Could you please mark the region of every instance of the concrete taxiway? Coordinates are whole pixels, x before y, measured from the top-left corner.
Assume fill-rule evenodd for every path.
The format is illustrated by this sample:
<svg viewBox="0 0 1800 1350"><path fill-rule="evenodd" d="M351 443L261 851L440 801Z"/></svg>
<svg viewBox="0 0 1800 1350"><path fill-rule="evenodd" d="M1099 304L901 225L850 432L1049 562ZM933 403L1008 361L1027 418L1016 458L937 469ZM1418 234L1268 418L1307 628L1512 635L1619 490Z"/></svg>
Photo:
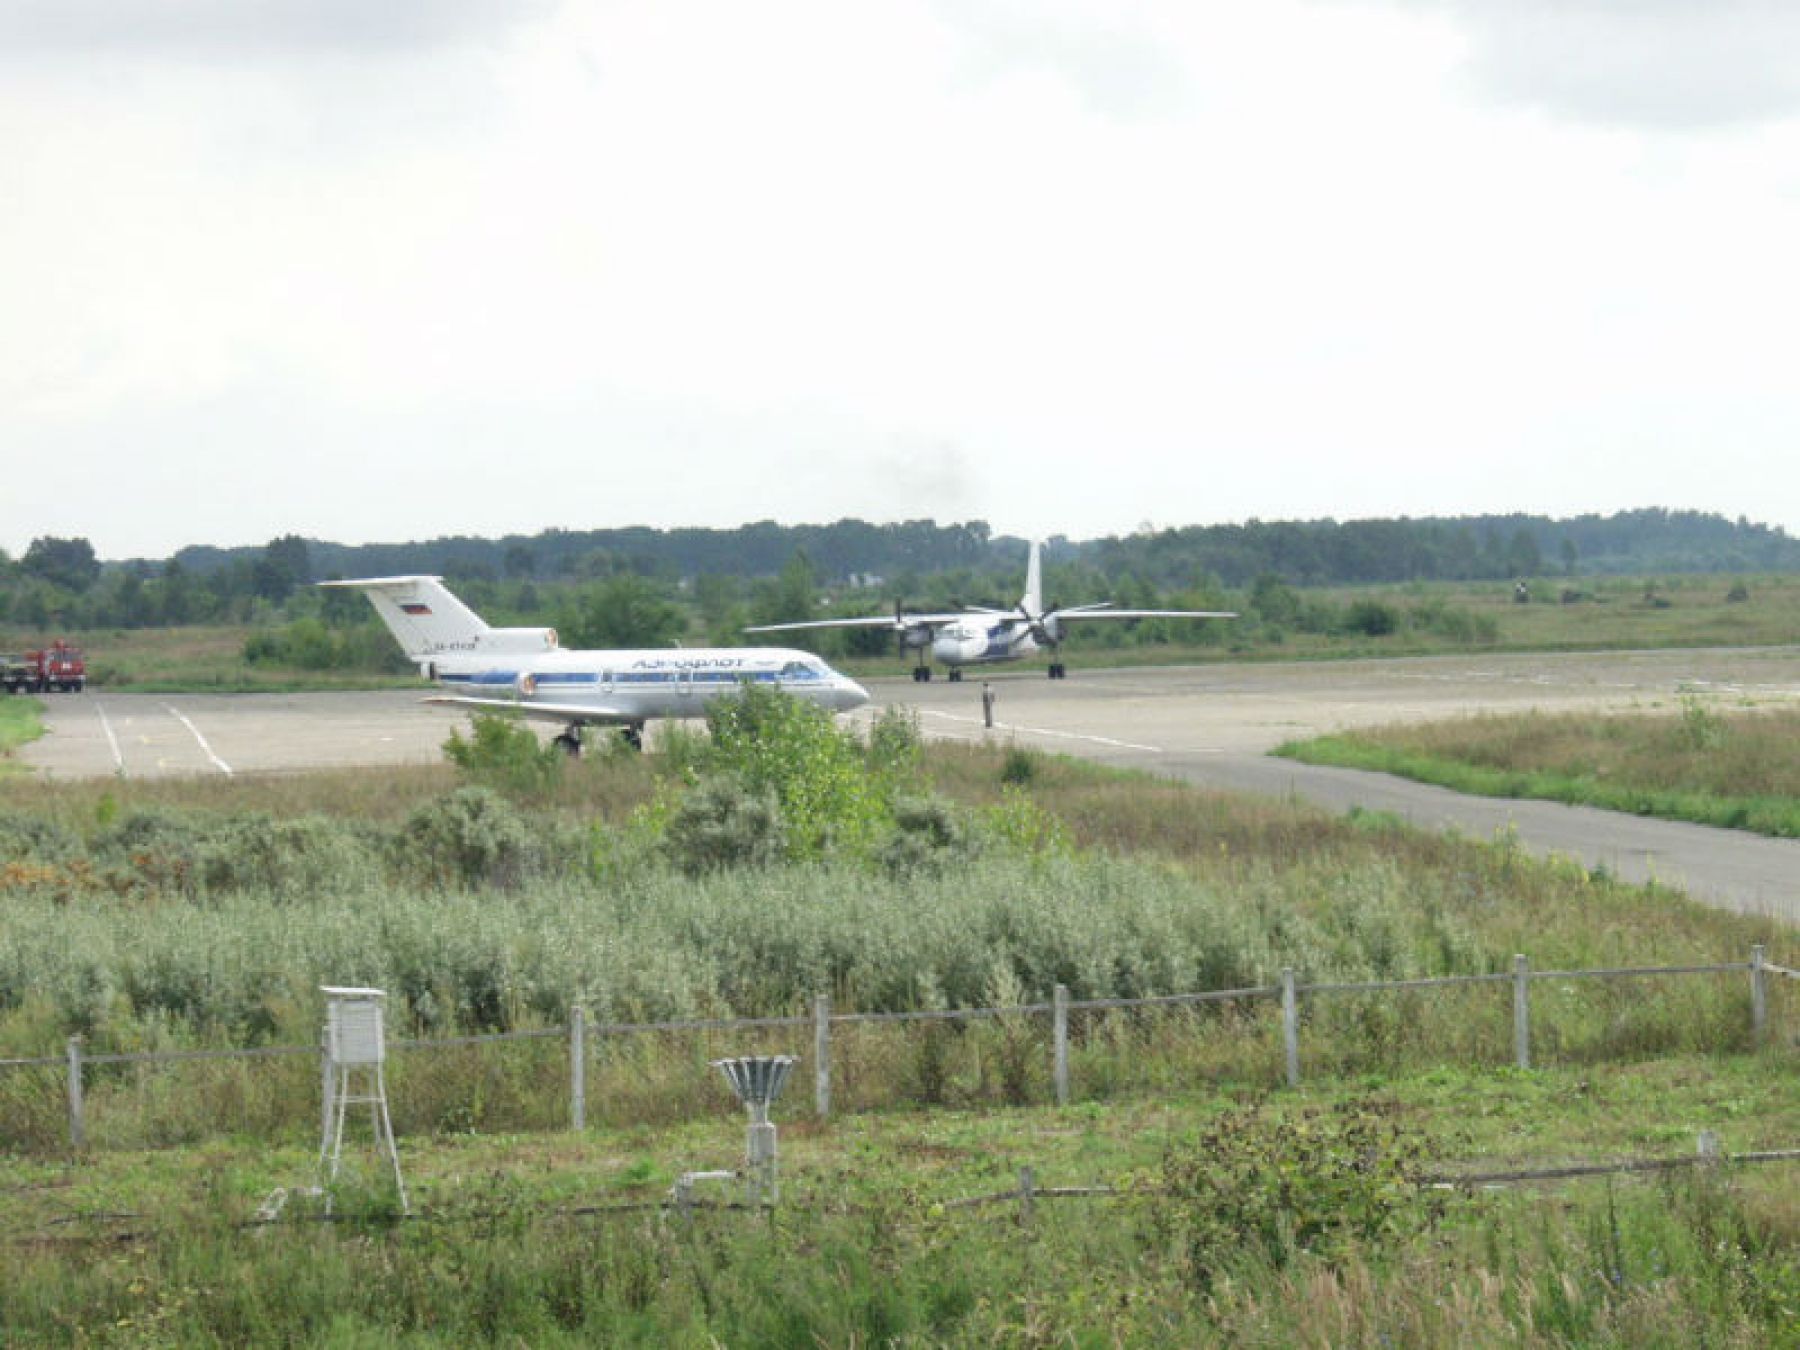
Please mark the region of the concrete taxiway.
<svg viewBox="0 0 1800 1350"><path fill-rule="evenodd" d="M998 739L1146 770L1214 788L1296 797L1336 810L1359 806L1484 838L1505 830L1534 852L1563 854L1628 879L1662 881L1712 903L1799 920L1800 843L1548 804L1471 798L1378 775L1309 767L1266 755L1283 741L1356 726L1528 710L1673 710L1685 696L1758 707L1800 699L1800 648L1575 654L1518 654L1333 662L1073 670L1066 681L1047 681L1040 666L1003 668L957 681L873 680L867 717L896 703L916 710L923 732L934 738ZM409 691L288 695L133 695L92 692L46 698L48 736L21 751L21 759L49 778L291 772L327 767L435 762L457 716L424 705ZM994 728L983 724L982 684L993 691Z"/></svg>

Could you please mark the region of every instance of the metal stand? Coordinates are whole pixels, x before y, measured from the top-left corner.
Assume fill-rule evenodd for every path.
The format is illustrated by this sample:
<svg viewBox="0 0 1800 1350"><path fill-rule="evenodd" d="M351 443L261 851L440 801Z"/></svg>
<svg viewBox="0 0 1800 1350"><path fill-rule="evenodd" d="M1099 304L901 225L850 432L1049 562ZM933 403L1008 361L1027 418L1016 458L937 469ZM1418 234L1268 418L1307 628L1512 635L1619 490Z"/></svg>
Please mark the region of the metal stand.
<svg viewBox="0 0 1800 1350"><path fill-rule="evenodd" d="M412 1213L401 1171L386 1095L384 1070L385 1048L382 1010L383 990L326 987L328 1014L325 1039L327 1051L326 1098L319 1166L320 1182L329 1215L341 1161L345 1116L350 1105L370 1105L373 1137L390 1161L403 1214Z"/></svg>
<svg viewBox="0 0 1800 1350"><path fill-rule="evenodd" d="M777 1128L769 1119L769 1108L782 1089L796 1060L794 1056L776 1055L734 1058L714 1061L749 1112L745 1176L747 1205L753 1208L778 1203Z"/></svg>

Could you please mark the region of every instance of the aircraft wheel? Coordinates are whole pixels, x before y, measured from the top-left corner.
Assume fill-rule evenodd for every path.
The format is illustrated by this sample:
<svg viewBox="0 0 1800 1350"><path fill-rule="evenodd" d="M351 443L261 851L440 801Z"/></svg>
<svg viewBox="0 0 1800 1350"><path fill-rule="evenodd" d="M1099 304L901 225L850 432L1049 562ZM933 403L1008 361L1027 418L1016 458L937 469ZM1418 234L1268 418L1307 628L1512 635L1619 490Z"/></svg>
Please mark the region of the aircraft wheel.
<svg viewBox="0 0 1800 1350"><path fill-rule="evenodd" d="M626 744L632 749L641 752L643 748L643 727L639 724L628 724L622 730L621 734Z"/></svg>
<svg viewBox="0 0 1800 1350"><path fill-rule="evenodd" d="M960 669L951 669L948 675L948 679L953 682L960 682L962 679L962 673Z"/></svg>

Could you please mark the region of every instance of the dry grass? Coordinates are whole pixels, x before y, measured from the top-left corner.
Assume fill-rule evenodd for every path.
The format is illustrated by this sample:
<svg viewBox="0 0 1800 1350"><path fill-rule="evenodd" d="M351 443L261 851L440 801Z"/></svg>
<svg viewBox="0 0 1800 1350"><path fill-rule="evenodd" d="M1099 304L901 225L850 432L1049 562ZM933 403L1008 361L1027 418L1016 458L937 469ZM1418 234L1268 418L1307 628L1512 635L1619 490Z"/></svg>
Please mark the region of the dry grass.
<svg viewBox="0 0 1800 1350"><path fill-rule="evenodd" d="M1612 715L1527 713L1520 715L1494 715L1358 731L1281 748L1302 760L1388 772L1482 795L1541 798L1748 830L1782 837L1800 837L1800 709L1788 707L1728 711L1690 696L1678 712Z"/></svg>

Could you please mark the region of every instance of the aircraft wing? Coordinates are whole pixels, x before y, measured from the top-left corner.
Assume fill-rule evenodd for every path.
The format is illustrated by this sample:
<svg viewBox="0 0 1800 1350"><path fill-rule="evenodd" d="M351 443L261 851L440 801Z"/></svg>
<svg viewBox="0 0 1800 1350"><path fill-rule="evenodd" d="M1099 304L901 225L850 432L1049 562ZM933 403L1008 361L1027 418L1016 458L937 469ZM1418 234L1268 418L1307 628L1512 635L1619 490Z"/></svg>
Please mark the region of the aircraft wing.
<svg viewBox="0 0 1800 1350"><path fill-rule="evenodd" d="M1147 609L1116 609L1109 606L1093 605L1053 611L1044 617L1063 621L1089 619L1191 618L1207 618L1230 619L1239 617L1236 612Z"/></svg>
<svg viewBox="0 0 1800 1350"><path fill-rule="evenodd" d="M620 709L597 704L563 704L502 698L487 698L453 695L431 695L422 701L434 705L459 707L477 711L514 715L532 719L579 725L624 725L645 720L642 713L628 714Z"/></svg>
<svg viewBox="0 0 1800 1350"><path fill-rule="evenodd" d="M957 613L918 614L903 613L899 615L878 615L835 619L789 622L747 627L742 631L749 633L835 628L883 628L893 631L902 631L922 626L938 626L955 622L964 615Z"/></svg>

